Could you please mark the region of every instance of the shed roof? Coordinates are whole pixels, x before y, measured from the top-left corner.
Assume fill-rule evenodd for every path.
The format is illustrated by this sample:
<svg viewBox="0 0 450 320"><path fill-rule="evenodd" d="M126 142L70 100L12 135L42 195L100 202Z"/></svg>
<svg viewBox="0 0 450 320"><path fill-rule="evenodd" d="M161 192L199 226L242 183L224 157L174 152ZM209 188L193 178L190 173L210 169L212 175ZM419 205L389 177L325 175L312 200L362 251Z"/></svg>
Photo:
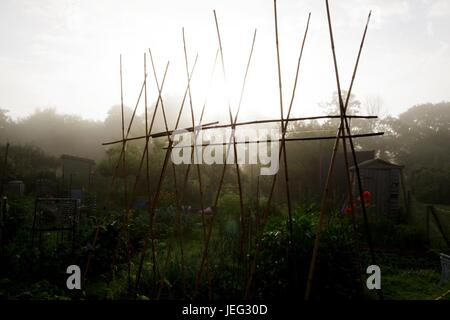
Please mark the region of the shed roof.
<svg viewBox="0 0 450 320"><path fill-rule="evenodd" d="M358 163L358 167L361 168L379 169L383 169L396 168L401 169L405 166L395 164L379 158L369 160ZM353 170L355 166L353 166L349 169Z"/></svg>
<svg viewBox="0 0 450 320"><path fill-rule="evenodd" d="M95 161L91 159L84 158L70 155L64 154L60 157L63 161L66 160L70 160L84 162L93 165L95 165Z"/></svg>

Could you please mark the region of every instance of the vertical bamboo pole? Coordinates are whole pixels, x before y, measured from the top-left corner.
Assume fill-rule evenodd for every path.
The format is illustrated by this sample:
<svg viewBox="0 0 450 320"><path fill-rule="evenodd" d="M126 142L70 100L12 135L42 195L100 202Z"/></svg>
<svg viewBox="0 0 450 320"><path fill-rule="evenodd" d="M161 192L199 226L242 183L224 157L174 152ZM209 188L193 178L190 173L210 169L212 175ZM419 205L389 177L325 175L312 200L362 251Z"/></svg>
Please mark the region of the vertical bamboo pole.
<svg viewBox="0 0 450 320"><path fill-rule="evenodd" d="M173 140L171 140L167 149L156 189L155 195L151 204L149 211L152 217L156 208L156 205L159 199L160 191L161 186L164 179L166 167L170 157L173 143ZM136 276L135 289L136 293L138 290L142 272L144 262L149 238L153 236L150 232L148 236L144 238L144 242L137 273ZM191 73L188 78L188 83L186 89L180 108L175 126L175 130L178 129L179 122L181 117L185 101L190 83L195 67L197 60L198 56L197 54L194 64L192 68Z"/></svg>
<svg viewBox="0 0 450 320"><path fill-rule="evenodd" d="M150 208L150 204L152 200L150 186L150 181L149 158L149 150L148 152L149 145L149 141L150 140L146 139L145 146L143 154L145 157L145 164L146 168L145 172L146 182L147 202L148 202L147 210L151 209ZM152 262L153 284L155 287L156 283L156 276L157 272L156 257L156 250L154 242L154 238L153 225L150 221L150 227L152 236ZM148 112L147 89L147 85L145 81L145 92L144 96L145 110L145 129L146 135L148 132ZM146 53L144 51L144 72L146 76L147 74ZM157 111L157 107L160 101L158 95L157 103L154 110L152 119L154 119ZM136 191L137 185L138 177L136 177L135 182L133 189L133 197ZM160 91L159 84L158 86L158 91ZM139 173L140 175L141 165L140 167ZM167 66L166 69L167 72Z"/></svg>
<svg viewBox="0 0 450 320"><path fill-rule="evenodd" d="M195 164L197 171L197 175L199 186L200 205L203 233L203 242L206 246L207 237L207 233L205 216L204 207L204 201L202 179L200 164ZM195 127L195 119L192 100L192 96L190 82L188 82L188 92L190 111L193 130L194 128L193 135L195 138L197 135ZM187 52L186 41L184 28L183 26L182 31L183 44L185 63L185 67L187 79L189 78L189 66ZM194 163L195 158L198 153L195 141L194 142L194 147L191 153L191 159ZM211 283L209 280L210 279L208 276L208 284L209 291L211 294ZM194 293L194 298L197 291L198 285L197 287L198 281L196 278L196 287ZM207 271L209 274L209 269Z"/></svg>
<svg viewBox="0 0 450 320"><path fill-rule="evenodd" d="M9 149L10 145L8 141L6 144L5 150L3 163L2 174L0 182L0 196L3 197L4 189L5 178L7 177L7 164Z"/></svg>
<svg viewBox="0 0 450 320"><path fill-rule="evenodd" d="M283 98L282 83L282 77L280 57L279 39L278 30L278 20L276 0L274 0L274 10L275 32L275 39L277 59L278 82L279 94L280 119L282 134L281 143L281 147L283 155L283 159L285 178L285 185L287 201L288 211L289 240L288 243L288 255L289 271L291 272L296 269L295 255L293 254L295 251L293 241L293 233L292 210L289 183L289 175L288 168L286 147L285 142L285 136L288 122L286 122L286 128L284 121ZM293 258L293 266L290 264Z"/></svg>
<svg viewBox="0 0 450 320"><path fill-rule="evenodd" d="M202 109L201 114L199 120L199 125L201 125L203 120L204 113L205 111L208 98L208 94L210 90L212 83L213 78L215 71L219 50L217 50L216 53L214 62L212 70L210 77L209 82L207 93ZM189 176L191 166L190 162L187 166L184 177L182 190L181 201L182 202L184 201L186 188L187 187L187 183ZM195 140L193 141L196 141L198 136L198 131L195 136Z"/></svg>
<svg viewBox="0 0 450 320"><path fill-rule="evenodd" d="M121 232L125 233L127 252L127 260L131 260L131 247L129 241L128 227L129 221L129 217L131 212L129 206L130 201L128 193L128 177L126 161L126 145L136 113L140 101L146 84L147 73L144 76L144 80L142 84L138 98L129 123L125 135L124 109L123 105L122 64L122 57L120 54L120 71L121 93L121 103L122 125L122 146L121 151L117 160L112 180L108 187L106 202L104 206L105 211L107 203L118 173L120 164L122 163L124 177L124 192L125 212ZM113 258L112 270L114 278L114 268L117 251L117 246L115 247ZM129 288L131 288L130 283L130 271L131 266L130 262L127 262L128 268ZM89 261L91 257L89 255L88 260Z"/></svg>
<svg viewBox="0 0 450 320"><path fill-rule="evenodd" d="M257 30L255 28L254 37L253 35L252 45L244 77L243 84L241 90L240 98L238 108L234 120L233 120L231 112L231 106L228 102L229 107L229 111L231 119L231 125L234 131L235 126L241 105L247 77L253 52L256 39L256 34ZM210 224L208 229L206 241L203 253L199 270L197 274L196 283L196 288L194 292L194 297L196 296L202 271L207 259L209 247L209 243L212 231L214 216L211 219ZM219 29L218 25L217 18L215 11L214 10L214 14L219 44L219 51L221 55L222 67L223 75L225 80L225 67L223 57L223 53ZM223 182L226 169L226 163L223 168L220 180L213 207L217 209L220 193ZM233 142L235 150L235 162L237 166L237 170L239 185L241 190L239 171L239 167L237 163L236 140L235 142L235 138ZM242 201L242 193L240 193L241 197L240 198Z"/></svg>
<svg viewBox="0 0 450 320"><path fill-rule="evenodd" d="M146 190L148 198L148 207L150 204L150 198L151 200L150 193L151 195L150 188L150 174L149 161L148 144L148 140L146 139L145 147L144 148L145 152L146 172ZM148 130L148 108L147 83L145 80L144 97L144 105L145 111L144 109L145 123L145 133L147 136ZM147 73L147 69L146 54L144 51L144 74L146 78ZM133 194L134 196L134 192L133 190Z"/></svg>
<svg viewBox="0 0 450 320"><path fill-rule="evenodd" d="M244 298L246 299L249 298L254 273L256 270L256 261L261 249L260 241L268 221L270 207L272 201L278 174L275 174L272 179L272 182L266 206L264 210L258 237L255 246L255 254L252 262L249 276L247 280ZM309 30L309 26L311 17L311 13L309 13L305 31L297 64L296 74L288 112L285 123L285 127L282 131L283 136L285 136L287 127L292 109L294 99L296 94L296 90L298 82L298 78L305 44L307 36ZM281 146L278 159L280 160L282 155L282 149L284 148L284 144L281 144Z"/></svg>
<svg viewBox="0 0 450 320"><path fill-rule="evenodd" d="M181 209L179 199L179 195L177 181L176 170L174 162L171 163L173 174L174 184L176 203L177 212L175 222L175 234L179 237L181 254L183 259L183 249L181 236L179 228L180 228L180 211ZM153 72L160 98L162 95L162 90L159 84L159 81L157 77L155 64L153 58L152 54L149 48L149 53L151 61L152 67ZM169 132L168 124L163 101L161 97L161 109L163 114L163 118L166 132ZM164 273L167 268L172 248L172 244L170 241L169 247L166 254L166 260L165 262ZM161 293L163 281L162 277L165 275L161 273L161 278L158 285L157 294L157 299L159 299ZM171 145L171 136L167 134L168 141ZM182 268L184 271L184 265L182 260ZM184 277L183 273L181 277Z"/></svg>
<svg viewBox="0 0 450 320"><path fill-rule="evenodd" d="M227 80L226 76L223 49L220 33L218 21L215 9L213 12L214 16L218 40L219 48L221 59L222 73L225 85L227 91L226 98L227 96L228 109L230 121L232 132L231 138L233 142L234 159L236 170L238 186L239 194L240 213L239 220L239 226L240 233L239 237L240 249L239 259L243 258L243 228L244 230L243 219L244 211L243 200L242 187L241 182L239 165L237 159L237 150L235 138L235 125L233 119L230 99L229 97ZM226 171L226 162L223 167L222 172L220 179L215 201L215 207L217 207L218 202ZM227 151L225 155L225 159L227 160L231 145L228 145Z"/></svg>
<svg viewBox="0 0 450 320"><path fill-rule="evenodd" d="M129 218L128 190L127 168L126 153L125 128L124 110L123 95L123 82L122 55L120 55L120 81L121 103L121 114L122 134L123 142L122 165L123 172L124 194L124 210L125 208L124 224L126 241L127 259L128 283L128 287L130 287L131 274L130 263L130 253L129 232L128 228Z"/></svg>
<svg viewBox="0 0 450 320"><path fill-rule="evenodd" d="M154 279L156 284L157 274L157 268L156 251L154 227L154 219L156 204L154 208L150 214L150 231L152 235L152 251L153 271ZM166 118L165 111L162 98L162 93L156 73L152 55L150 48L149 53L151 59L155 80L157 85L158 93L158 100L160 101L163 118L165 123L166 131L168 131L167 123ZM160 190L162 187L162 179L158 186L158 195ZM169 66L169 62L167 62L165 72L166 73ZM169 138L169 145L171 142L170 136ZM157 201L154 198L153 202ZM147 152L148 155L148 149Z"/></svg>
<svg viewBox="0 0 450 320"><path fill-rule="evenodd" d="M160 101L159 94L157 100L155 107L152 114L152 118L147 132L145 138L146 139L143 153L141 157L139 166L136 177L134 183L131 195L132 195L131 198L134 198L139 180L140 180L142 169L147 156L150 143L150 135L153 128L154 123L156 116L157 111L160 104ZM167 65L166 67L161 84L161 88L160 86L161 91L163 90L167 73L168 67Z"/></svg>
<svg viewBox="0 0 450 320"><path fill-rule="evenodd" d="M2 174L0 180L0 219L1 217L0 224L0 255L3 256L3 249L4 251L3 244L4 231L3 229L6 223L6 203L3 198L4 196L4 187L5 179L7 175L7 164L9 149L10 144L7 141L5 149L3 165L2 170ZM34 233L34 228L33 230L33 235Z"/></svg>
<svg viewBox="0 0 450 320"><path fill-rule="evenodd" d="M128 137L133 121L135 117L136 110L139 104L144 89L144 87L146 91L146 85L147 73L145 73L144 81L141 88L132 117L128 125L127 133L124 139L121 140L122 144L122 148L116 163L112 179L108 186L107 195L106 200L104 206L104 210L106 211L107 204L110 199L111 193L113 189L116 180L123 155L124 149L124 143ZM88 272L90 266L90 262L95 252L91 252L88 256L83 277L83 283L85 283ZM148 142L149 138L147 134L146 140L146 144L144 150L141 160L140 165L138 172L138 177L142 168L146 153L148 149ZM92 246L95 248L99 233L100 224L97 224L96 230ZM133 190L131 194L131 202L134 197L135 191L137 184L136 180ZM154 116L156 113L159 101L158 102L153 113ZM117 248L116 246L113 258L114 262ZM165 74L163 79L162 86L163 87L165 79ZM64 180L64 164L63 166L63 182ZM152 124L149 129L151 130Z"/></svg>
<svg viewBox="0 0 450 320"><path fill-rule="evenodd" d="M430 246L431 242L430 241L430 212L431 210L430 206L427 206L426 209L426 241L428 246Z"/></svg>
<svg viewBox="0 0 450 320"><path fill-rule="evenodd" d="M206 95L202 109L199 121L199 125L201 125L203 120L204 115L209 96L209 92L211 88L213 79L215 72L218 57L219 53L219 49L217 49L216 52L214 60L213 67L211 72L207 91ZM188 163L184 178L183 189L181 198L184 200L187 183L191 166L192 165ZM209 293L211 299L212 297L212 290L210 285L209 287ZM213 219L212 217L210 223L209 228L213 227L212 226ZM197 141L198 133L195 134L195 140L193 141ZM209 276L208 280L210 284L211 282L211 278ZM209 274L209 270L207 270L208 276ZM215 207L213 207L213 210L215 210ZM208 236L209 238L209 233Z"/></svg>
<svg viewBox="0 0 450 320"><path fill-rule="evenodd" d="M351 92L356 74L362 49L364 42L371 14L369 14L360 48L354 70L350 87L345 104L343 104L341 95L339 75L337 65L335 49L328 0L326 0L327 15L329 28L331 46L333 54L333 58L337 85L338 87L339 101L341 109L341 123L333 152L324 192L322 200L320 217L316 232L316 236L307 283L305 294L305 300L308 300L310 295L312 280L319 247L321 230L326 203L333 166L340 134L341 130L346 130L350 144L356 175L358 185L360 193L361 204L364 218L366 233L372 260L372 263L375 264L375 256L373 250L370 230L368 224L366 210L365 206L361 181L355 152L351 134L348 124L347 117L345 113L348 107L348 103L351 95ZM377 292L380 294L380 299L382 299L382 295L381 290ZM345 129L343 126L345 123Z"/></svg>

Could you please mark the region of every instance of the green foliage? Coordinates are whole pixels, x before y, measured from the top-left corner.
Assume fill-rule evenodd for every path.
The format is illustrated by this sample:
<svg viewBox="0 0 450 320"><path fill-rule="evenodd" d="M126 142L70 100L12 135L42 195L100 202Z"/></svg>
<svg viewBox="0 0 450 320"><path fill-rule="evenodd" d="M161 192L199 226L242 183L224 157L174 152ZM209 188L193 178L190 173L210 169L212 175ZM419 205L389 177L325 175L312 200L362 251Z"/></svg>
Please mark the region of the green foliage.
<svg viewBox="0 0 450 320"><path fill-rule="evenodd" d="M114 299L127 298L126 238L124 233L123 184L124 171L119 162L118 182L113 186L110 206L94 213L80 228L75 248L67 241L59 244L52 233L42 233L42 242L31 248L30 233L33 217L33 199L10 199L10 212L5 218L2 230L2 246L0 270L0 297L18 299ZM321 161L329 158L333 141L299 143L290 145L288 155L292 199L294 203L293 240L289 236L283 174L278 175L273 202L269 212L270 219L263 236L256 270L253 292L258 299L302 299L318 220L318 201L325 172L319 174ZM39 178L55 179L58 162L51 154L69 153L101 159L96 175L94 194L104 200L121 150L121 144L105 152L98 148L101 142L116 139L121 134L115 134L121 123L121 115L115 107L104 122L90 122L76 117L60 115L51 110L44 110L15 123L0 109L0 134L7 128L9 137L15 135L8 162L7 179L18 178L31 185ZM368 125L361 121L352 122L355 133L381 129L387 133L383 138L362 139L355 142L360 149L375 149L378 154L404 165L408 182L416 197L425 202L449 203L450 168L449 103L416 106L396 118L386 118ZM172 172L168 167L154 218L155 241L158 259L158 271L162 278L163 298L189 298L194 286L204 246L202 218L197 214L180 216L183 251L182 258L178 238L173 238L178 214ZM375 246L403 252L383 256L379 261L383 270L383 287L388 298L430 298L441 289L437 284L439 269L436 257L404 257L404 251L419 251L425 248L420 224L396 224L386 219L378 218L370 225ZM244 245L248 245L249 257L240 257L240 203L236 185L235 170L227 170L211 237L208 264L215 298L241 298L259 230L244 230ZM322 234L312 295L315 300L364 298L357 282L354 235L366 247L365 238L354 234L349 219L334 213L327 217ZM254 227L264 212L273 177L260 177L260 202L256 203L254 179L249 170L242 169L245 217L247 224ZM132 283L134 279L144 240L149 234L150 221L148 210L132 210L128 228L131 251ZM67 265L76 263L83 267L90 253L92 257L85 292L69 294L64 288ZM336 133L336 121L314 122L291 124L289 137ZM161 139L150 142L150 193L154 195L164 154L162 148L166 142ZM222 166L209 166L202 170L205 206L213 203ZM148 247L138 299L154 299L155 285L160 279L153 279L151 253ZM132 188L143 150L143 141L127 144L128 190ZM198 184L195 173L190 173L183 203L199 209ZM148 197L142 170L136 195ZM205 272L200 284L200 298L206 298L208 294ZM352 96L351 107L353 113L357 113L362 104ZM136 131L132 131L131 136L141 135L143 122L138 118ZM185 165L175 169L179 177L184 177ZM329 106L338 113L336 95ZM362 260L364 265L370 260L364 248ZM131 117L129 109L124 116Z"/></svg>
<svg viewBox="0 0 450 320"><path fill-rule="evenodd" d="M88 236L86 238L87 242L81 247L81 252L83 256L88 256L88 254L93 253L90 274L94 276L112 272L114 264L118 265L124 262L126 258L126 250L124 234L121 232L122 228L122 224L118 218L98 225L96 228L92 229ZM97 229L98 228L97 240L94 248L93 241L96 237Z"/></svg>
<svg viewBox="0 0 450 320"><path fill-rule="evenodd" d="M309 264L315 237L316 214L296 211L293 217L293 246L289 244L289 230L286 217L276 217L271 220L263 237L261 258L258 264L255 285L258 297L262 299L301 299L306 286L306 281ZM314 290L313 294L315 299L354 299L358 297L356 278L357 272L353 263L354 259L352 249L353 243L351 237L352 232L348 222L343 221L340 223L331 225L322 230L322 235L318 261L318 266L314 280ZM296 270L297 274L294 278L292 270Z"/></svg>
<svg viewBox="0 0 450 320"><path fill-rule="evenodd" d="M415 195L423 201L437 203L449 203L448 197L450 181L450 132L449 128L450 118L450 103L444 102L436 104L426 104L414 106L396 118L388 118L381 121L383 130L387 133L382 139L376 138L380 142L376 145L378 150L383 151L386 156L405 166L405 173ZM365 139L360 142L362 147L374 147Z"/></svg>
<svg viewBox="0 0 450 320"><path fill-rule="evenodd" d="M36 180L40 178L46 178L55 179L55 171L58 165L58 160L54 157L50 156L37 146L27 144L25 145L10 145L8 154L8 158L6 170L3 167L3 159L5 152L5 146L0 146L1 164L1 173L6 175L4 176L5 181L16 179L23 180L28 187L33 186Z"/></svg>
<svg viewBox="0 0 450 320"><path fill-rule="evenodd" d="M409 253L402 251L394 251L389 253L380 253L377 255L379 264L382 271L382 286L385 299L392 300L433 300L435 299L450 289L450 283L446 285L440 284L441 269L438 254L431 252L421 251L417 251Z"/></svg>
<svg viewBox="0 0 450 320"><path fill-rule="evenodd" d="M450 161L448 169L444 167L436 168L424 168L414 171L411 177L411 187L417 199L426 203L433 203L450 204L450 199L448 196L450 193Z"/></svg>
<svg viewBox="0 0 450 320"><path fill-rule="evenodd" d="M404 249L413 248L417 250L423 249L425 245L423 235L416 225L400 224L394 223L392 220L386 217L377 217L376 222L370 225L374 243L381 246L399 249Z"/></svg>
<svg viewBox="0 0 450 320"><path fill-rule="evenodd" d="M397 271L388 272L383 275L383 287L386 288L384 291L385 298L391 300L428 300L435 299L450 289L450 285L443 286L439 285L440 277L440 272L432 269L421 269L419 266L418 269L396 270Z"/></svg>

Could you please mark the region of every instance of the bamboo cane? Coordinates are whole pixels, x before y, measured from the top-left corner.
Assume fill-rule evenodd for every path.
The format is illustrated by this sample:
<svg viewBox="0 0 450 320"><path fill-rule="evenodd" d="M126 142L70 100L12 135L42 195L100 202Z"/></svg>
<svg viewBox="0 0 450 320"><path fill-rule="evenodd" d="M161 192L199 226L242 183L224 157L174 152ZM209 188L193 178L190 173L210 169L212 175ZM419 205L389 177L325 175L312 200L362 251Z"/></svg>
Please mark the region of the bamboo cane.
<svg viewBox="0 0 450 320"><path fill-rule="evenodd" d="M169 132L164 131L148 135L139 136L125 139L126 141L130 141L143 139L147 138L158 138L183 132L191 132L195 130L210 130L228 128L233 126L229 124L218 125L219 121L214 121L201 125L175 130L169 130ZM340 115L329 115L325 116L301 117L285 119L285 125L287 123L299 121L320 120L323 119L340 119ZM243 126L255 125L271 123L276 123L280 122L280 119L267 119L263 120L258 120L242 122L237 122L234 127ZM377 116L363 115L348 115L347 118L350 119L377 119ZM121 143L124 141L122 140L116 140L114 141L102 143L102 145L109 145Z"/></svg>
<svg viewBox="0 0 450 320"><path fill-rule="evenodd" d="M309 28L310 21L311 17L311 13L309 13L307 22L297 64L296 74L290 103L287 116L285 124L283 120L282 131L282 140L281 149L279 153L279 159L281 159L282 153L285 148L285 141L291 141L291 139L284 138L287 130L287 126L290 120L290 115L292 110L293 102L295 97L297 84L298 82L298 77L305 44ZM250 273L247 281L244 298L247 299L249 296L254 273L256 269L256 259L259 254L260 250L260 241L258 240L255 246L255 255L251 267ZM277 176L277 173L273 177L270 191L266 207L263 214L263 219L261 229L261 237L264 230L265 226L267 222L275 185ZM276 0L274 3L275 15L276 19ZM275 23L276 27L277 29L277 23ZM287 169L285 173L287 176Z"/></svg>
<svg viewBox="0 0 450 320"><path fill-rule="evenodd" d="M174 233L179 237L181 255L182 259L181 264L182 270L184 270L184 254L183 247L180 230L180 219L181 209L179 200L179 196L176 172L175 165L172 161L172 166L174 182L175 195L177 212L175 220L175 229ZM152 54L149 48L149 53L151 61L153 72L155 79L158 91L160 96L162 95L161 88L157 77L155 65ZM167 120L163 101L161 98L161 107L163 114L163 118L165 126L166 132L169 132ZM169 261L172 247L172 245L170 244L166 254L166 260L164 269L167 270L168 262ZM161 277L158 287L157 292L157 299L159 299L161 292L163 283L163 279ZM167 136L169 144L171 143L171 136ZM182 278L184 275L182 272Z"/></svg>
<svg viewBox="0 0 450 320"><path fill-rule="evenodd" d="M288 254L288 261L291 262L291 253L295 251L293 245L293 232L292 213L292 209L290 195L289 180L289 176L287 158L287 154L285 146L285 133L286 129L284 123L283 97L282 86L282 78L280 56L279 40L278 29L278 20L276 0L274 0L274 10L275 32L275 39L277 62L278 80L279 96L280 116L280 120L282 132L281 145L281 149L283 154L283 158L285 182L286 195L287 199L288 215L288 222L289 232L288 249L290 254ZM294 270L296 269L295 256L294 258ZM290 271L293 269L289 267Z"/></svg>
<svg viewBox="0 0 450 320"><path fill-rule="evenodd" d="M123 149L122 156L122 165L124 177L123 176L124 190L124 204L125 210L124 221L124 225L123 227L125 232L127 253L127 263L128 285L129 288L131 276L130 272L130 253L129 232L128 228L129 214L128 191L127 165L126 156L125 128L124 110L123 95L123 85L122 62L122 55L120 55L120 80L121 102L121 113L122 133L122 137L124 141L122 149Z"/></svg>
<svg viewBox="0 0 450 320"><path fill-rule="evenodd" d="M196 164L198 182L199 184L199 188L200 204L202 224L203 234L203 241L205 245L207 235L206 232L206 224L204 208L204 203L203 190L201 170L199 164ZM182 28L183 45L185 62L185 67L187 78L189 77L189 72L188 74L189 66L187 52L186 40L184 28ZM192 127L195 127L195 119L193 107L191 87L189 82L188 84L188 91L190 111L192 124ZM191 150L191 159L194 160L194 154L198 155L195 145ZM208 281L209 292L211 292L211 283L212 282ZM196 133L194 129L194 136L196 136ZM209 274L209 269L207 271ZM194 295L195 298L195 292Z"/></svg>
<svg viewBox="0 0 450 320"><path fill-rule="evenodd" d="M163 149L168 149L189 148L197 147L214 146L224 146L229 145L234 143L224 142L222 143L206 143L194 145L179 145L173 146L163 147ZM289 138L284 138L285 142L304 141L308 141L331 140L335 140L337 136L323 136L319 137L311 137ZM281 138L279 139L258 140L248 141L236 141L236 144L252 144L267 143L271 143L276 142L281 143ZM385 134L384 132L376 132L374 133L356 134L351 136L347 135L343 136L346 138L352 137L353 138L364 138L377 136L381 136Z"/></svg>
<svg viewBox="0 0 450 320"><path fill-rule="evenodd" d="M158 182L156 190L155 195L151 204L150 211L153 215L156 208L156 205L159 199L160 189L164 178L166 166L171 154L171 148L168 148L166 152L165 157ZM138 269L136 276L135 289L136 293L138 290L144 261L149 239L152 235L150 235L144 238L144 242L139 264ZM190 74L188 74L188 81L184 96L182 100L180 108L175 126L175 131L178 127L179 123L183 109L186 97L187 97L188 89L190 87L190 83L196 64L199 55L197 55L193 66ZM170 141L169 147L173 144L173 140Z"/></svg>
<svg viewBox="0 0 450 320"><path fill-rule="evenodd" d="M130 120L128 127L127 132L126 138L119 141L118 143L123 143L122 147L121 152L117 160L114 171L113 176L109 184L107 192L107 196L106 201L108 201L110 198L116 178L118 174L118 171L123 154L124 150L124 143L132 140L127 138L134 119L134 115ZM83 279L83 283L85 283L88 272L90 266L90 262L94 254L94 251L88 255ZM98 223L92 245L95 251L95 246L98 238L100 225ZM141 98L142 93L142 89L141 90L133 113L134 114ZM144 79L142 88L146 87L146 73ZM147 150L148 144L148 137L146 140L146 146L144 151ZM154 114L156 113L158 106L158 101L154 110ZM141 167L144 159L144 154L141 160ZM165 75L164 76L162 86L164 85ZM104 208L106 211L107 202L106 202ZM122 81L121 83L121 91L122 89ZM114 253L114 261L115 257L116 253ZM124 99L121 99L122 104ZM148 135L146 133L146 138ZM120 58L121 61L121 55ZM140 167L139 172L141 168Z"/></svg>
<svg viewBox="0 0 450 320"><path fill-rule="evenodd" d="M326 209L326 202L335 158L340 134L342 130L344 130L343 126L345 123L352 152L353 159L356 169L357 165L357 161L354 150L351 133L348 126L347 117L343 117L343 123L341 120L341 125L335 142L335 146L333 150L332 158L329 169L325 187L322 199L319 221L316 232L316 237L310 266L305 294L305 300L309 299L314 271L319 247L321 231L321 227L323 223L324 212ZM368 18L361 43L350 86L345 105L343 105L342 100L339 77L337 67L333 36L328 1L326 0L327 13L331 44L333 53L333 57L338 88L338 91L341 109L341 115L345 115L350 97L359 62L360 57L365 39L366 34L371 14ZM363 208L364 219L366 220L366 216L364 200L361 189L360 192L361 204ZM371 247L370 231L368 230L368 226L366 223L366 232L369 231L368 234L369 246ZM359 187L361 187L360 178L358 169L357 178ZM373 254L371 258L375 258Z"/></svg>
<svg viewBox="0 0 450 320"><path fill-rule="evenodd" d="M222 72L226 90L227 90L226 94L231 127L232 129L232 134L231 138L235 143L235 131L234 122L232 114L231 104L229 96L227 78L226 76L223 49L219 27L217 15L215 9L213 12L214 16L219 46L221 59ZM234 159L236 171L238 187L239 195L240 214L239 218L240 232L239 240L240 246L240 251L239 258L242 258L243 252L242 244L243 238L243 216L244 214L243 197L239 165L237 159L237 151L236 144L233 142ZM217 194L218 196L222 187L225 174L226 170L226 163L223 167L221 178L219 184L219 190ZM227 160L230 149L230 144L225 156Z"/></svg>
<svg viewBox="0 0 450 320"><path fill-rule="evenodd" d="M237 111L234 120L233 119L231 113L231 105L228 99L229 112L231 119L230 126L234 129L234 125L236 124L240 109L242 101L247 77L254 48L256 37L256 28L253 36L252 45L244 77L243 84L241 90L239 102ZM194 293L194 297L196 296L198 289L199 283L203 268L206 262L208 256L209 244L211 236L214 217L213 215L208 230L207 237L201 261L199 270L197 274L196 281L196 288ZM221 54L222 70L224 79L226 82L225 66L223 58L223 52L218 23L217 18L215 11L214 12L215 22L219 45L219 50ZM226 168L226 163L223 167L222 174L219 183L218 191L217 191L213 207L217 208L220 193L223 182L224 177ZM236 167L240 192L240 196L241 212L243 211L242 194L242 187L240 183L239 168L238 166ZM235 150L235 161L237 157L236 146L236 140L233 138L233 142Z"/></svg>

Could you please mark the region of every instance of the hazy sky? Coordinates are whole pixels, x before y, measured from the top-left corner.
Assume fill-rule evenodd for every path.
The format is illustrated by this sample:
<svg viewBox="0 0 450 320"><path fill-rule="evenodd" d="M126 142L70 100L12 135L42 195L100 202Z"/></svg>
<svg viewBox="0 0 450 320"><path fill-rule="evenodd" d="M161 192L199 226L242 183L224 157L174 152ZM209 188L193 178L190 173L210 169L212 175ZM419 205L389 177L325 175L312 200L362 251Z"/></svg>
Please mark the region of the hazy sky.
<svg viewBox="0 0 450 320"><path fill-rule="evenodd" d="M104 119L109 108L120 102L119 79L119 55L123 54L125 103L134 107L143 78L143 54L151 46L160 78L166 62L171 60L163 96L178 102L186 84L181 28L185 26L190 66L199 53L198 67L193 78L193 102L198 110L203 103L209 77L218 45L214 22L213 9L217 10L222 36L228 85L228 90L222 90L221 75L218 67L210 93L210 103L207 118L213 118L226 107L224 92L229 92L232 104L235 108L251 44L254 28L258 29L254 54L242 107L242 117L260 117L279 116L276 58L272 0L167 0L163 1L135 0L2 0L0 6L0 108L6 108L14 118L26 116L36 108L54 107L61 113L75 114L94 119ZM362 101L371 97L381 96L387 114L398 114L415 104L450 100L450 0L330 0L340 71L344 90L348 85L368 12L373 9L373 16L353 93ZM329 41L324 0L278 0L279 25L285 106L290 98L295 67L308 13L312 13L310 30L305 49L294 113L311 115L322 113L317 104L329 100L336 88ZM149 63L149 93L153 102L157 93Z"/></svg>

